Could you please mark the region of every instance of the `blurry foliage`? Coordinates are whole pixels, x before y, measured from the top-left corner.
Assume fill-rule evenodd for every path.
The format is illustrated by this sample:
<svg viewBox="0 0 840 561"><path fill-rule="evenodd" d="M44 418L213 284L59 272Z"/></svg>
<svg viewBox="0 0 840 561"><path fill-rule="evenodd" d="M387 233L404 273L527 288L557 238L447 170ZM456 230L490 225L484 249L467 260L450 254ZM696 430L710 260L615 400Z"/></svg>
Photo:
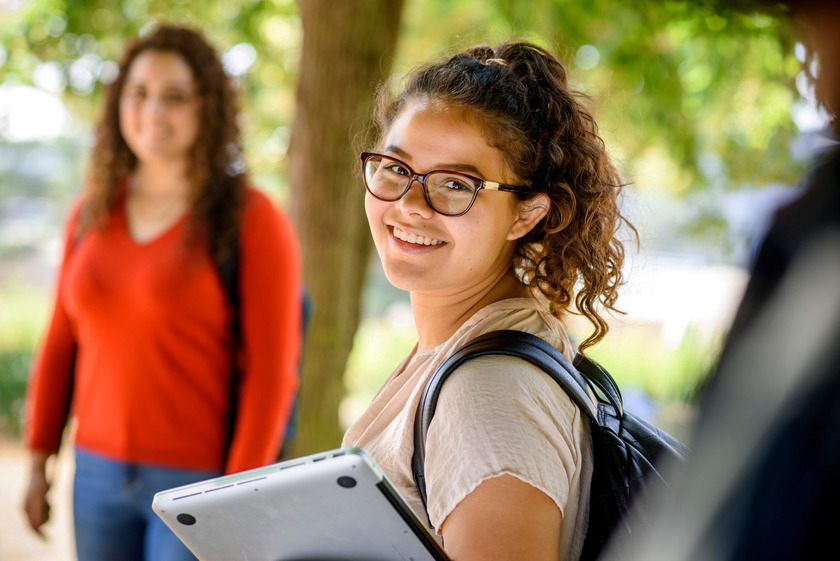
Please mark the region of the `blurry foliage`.
<svg viewBox="0 0 840 561"><path fill-rule="evenodd" d="M32 349L43 328L47 313L48 300L41 291L28 288L9 289L4 287L0 294L0 433L18 434L22 427L23 403L32 355Z"/></svg>
<svg viewBox="0 0 840 561"><path fill-rule="evenodd" d="M609 371L622 388L637 388L660 402L676 401L692 403L699 397L703 382L716 362L721 343L721 334L710 337L695 327L689 327L680 343L675 346L663 345L660 339L641 329L628 329L611 333L610 344L597 347L590 354Z"/></svg>
<svg viewBox="0 0 840 561"><path fill-rule="evenodd" d="M795 94L794 79L801 65L794 56L791 36L786 27L768 16L725 10L726 3L702 1L530 0L408 0L395 67L399 74L447 49L478 42L494 42L514 37L533 40L555 50L569 64L572 83L598 102L598 120L608 144L639 188L670 186L677 193L706 186L711 179L732 188L743 183L792 182L802 168L792 160L788 146L797 133L789 114ZM240 80L247 114L243 121L248 158L256 174L272 191L286 195L281 172L293 110L301 34L297 4L292 0L128 0L117 5L101 0L27 0L19 12L0 16L0 79L30 83L39 76L49 78L73 111L87 122L93 121L102 87L113 75L115 62L127 38L135 36L153 22L162 20L201 26L215 45L247 57L249 52L257 56ZM636 176L634 163L650 149L662 148L678 169L689 174L688 181L665 181L658 177ZM708 152L720 155L722 166L715 178L706 177L698 162ZM238 51L230 48L240 44L251 45Z"/></svg>
<svg viewBox="0 0 840 561"><path fill-rule="evenodd" d="M40 197L51 197L76 190L79 180L79 165L83 155L82 148L78 142L65 138L60 138L47 142L42 141L10 142L4 141L0 136L0 200L15 196ZM69 201L61 200L65 205Z"/></svg>
<svg viewBox="0 0 840 561"><path fill-rule="evenodd" d="M52 294L45 294L43 290L33 287L20 286L13 288L4 286L0 294L0 351L9 351L20 348L32 348L40 336L42 332L48 317L48 306ZM0 372L5 376L5 371L0 368Z"/></svg>
<svg viewBox="0 0 840 561"><path fill-rule="evenodd" d="M301 37L301 28L294 0L223 0L195 1L138 0L115 3L99 0L28 0L18 12L0 16L0 81L43 85L59 93L69 109L86 123L92 124L96 119L104 85L112 80L126 40L136 36L156 22L176 23L201 28L221 53L226 53L234 67L248 68L238 79L244 111L241 123L249 162L260 185L282 199L286 194L280 167L287 146L292 115Z"/></svg>
<svg viewBox="0 0 840 561"><path fill-rule="evenodd" d="M791 155L790 144L798 133L789 112L797 94L794 81L800 70L788 28L766 15L726 9L727 1L572 0L407 0L394 69L400 76L419 63L459 47L480 42L493 43L511 38L532 40L553 50L568 64L572 85L593 98L600 130L624 177L640 191L653 191L683 198L700 190L794 182L804 166ZM100 0L27 0L13 13L0 12L0 83L34 84L58 94L73 114L88 128L95 121L103 88L113 77L124 42L158 20L200 26L236 71L244 111L242 124L246 155L256 183L284 203L289 191L283 173L293 114L302 33L297 4L292 0L127 0L117 3ZM609 345L621 358L602 357L608 367L615 360L617 377L624 383L638 382L646 391L663 398L688 398L701 374L698 370L715 350L689 342L672 353L637 342L631 350ZM21 194L48 196L64 204L77 190L82 181L84 144L77 138L56 140L57 152L77 161L59 168L39 162L28 176L12 175L10 163L38 151L34 146L0 142L0 201ZM0 341L0 417L18 410L28 360L31 337L10 337L7 329ZM351 357L348 383L354 391L369 392L373 386L364 378L380 371L362 360L378 353L361 350ZM704 219L691 225L693 235L720 240L720 217L703 212ZM389 329L370 319L358 334ZM44 319L30 307L20 317ZM667 379L656 378L656 372L666 372ZM384 369L394 367L391 357Z"/></svg>
<svg viewBox="0 0 840 561"><path fill-rule="evenodd" d="M345 381L349 402L360 407L356 414L348 416L350 421L355 420L377 392L387 376L411 351L418 339L407 303L393 305L389 312L381 316L371 316L363 319L356 333L356 339L351 353L348 359Z"/></svg>
<svg viewBox="0 0 840 561"><path fill-rule="evenodd" d="M24 349L17 349L9 350L0 348L0 387L0 433L7 434L20 434L23 423L23 417L24 399L31 357L31 353Z"/></svg>
<svg viewBox="0 0 840 561"><path fill-rule="evenodd" d="M597 118L608 147L623 165L625 176L640 189L668 189L677 197L693 189L701 189L714 182L726 188L775 182L792 183L802 170L802 163L793 161L788 147L798 132L790 117L790 108L797 95L794 82L801 66L794 56L792 35L786 25L763 14L724 9L726 3L695 0L670 2L593 0L584 3L570 0L437 1L408 2L397 69L405 70L435 54L439 46L455 48L479 42L492 43L512 38L526 38L553 49L568 65L572 84L595 100ZM663 153L675 171L664 176L641 174L635 164L651 150ZM710 178L700 164L709 153L719 155L721 164L715 176Z"/></svg>
<svg viewBox="0 0 840 561"><path fill-rule="evenodd" d="M61 137L48 141L7 142L0 135L0 240L0 260L10 252L24 249L55 234L54 229L63 223L67 208L81 183L84 146L75 139ZM5 271L0 277L0 285L9 282L9 271Z"/></svg>

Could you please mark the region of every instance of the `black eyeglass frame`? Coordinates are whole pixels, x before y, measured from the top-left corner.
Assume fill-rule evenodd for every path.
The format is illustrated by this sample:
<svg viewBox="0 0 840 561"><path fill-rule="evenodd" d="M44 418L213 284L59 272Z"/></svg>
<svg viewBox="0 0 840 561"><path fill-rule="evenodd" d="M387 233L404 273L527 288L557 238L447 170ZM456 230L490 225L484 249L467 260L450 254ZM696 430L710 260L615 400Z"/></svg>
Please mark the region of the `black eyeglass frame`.
<svg viewBox="0 0 840 561"><path fill-rule="evenodd" d="M409 190L413 182L417 181L421 185L424 198L429 207L440 215L451 217L457 217L466 214L472 207L480 190L485 189L491 191L503 191L517 193L523 193L527 191L525 187L510 185L484 180L465 173L440 169L431 170L425 174L418 174L407 164L401 160L392 156L373 152L362 152L360 156L363 180L366 190L376 199L387 202L394 202L402 198ZM452 214L441 211L434 206L429 196L425 182L427 177L434 173L445 173L462 177L472 183L475 187L471 200L466 209L461 212ZM369 186L365 169L368 159L375 157L391 160L400 164L409 172L407 186L396 198L385 198L374 193Z"/></svg>

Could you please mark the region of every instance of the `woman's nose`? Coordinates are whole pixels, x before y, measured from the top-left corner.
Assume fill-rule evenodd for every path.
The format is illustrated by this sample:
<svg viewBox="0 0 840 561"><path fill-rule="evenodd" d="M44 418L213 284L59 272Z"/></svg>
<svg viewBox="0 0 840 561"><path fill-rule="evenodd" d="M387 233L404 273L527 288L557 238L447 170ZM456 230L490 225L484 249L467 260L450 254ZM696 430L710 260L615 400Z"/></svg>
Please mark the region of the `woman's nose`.
<svg viewBox="0 0 840 561"><path fill-rule="evenodd" d="M161 115L165 113L167 109L165 101L161 98L155 97L148 97L144 103L144 110L152 114L157 115Z"/></svg>
<svg viewBox="0 0 840 561"><path fill-rule="evenodd" d="M412 179L407 190L401 198L396 201L397 207L403 214L408 215L416 214L427 218L432 216L435 212L429 205L425 198L424 188L418 179Z"/></svg>
<svg viewBox="0 0 840 561"><path fill-rule="evenodd" d="M162 99L153 99L153 111L158 114L162 114L166 112L167 107L165 101Z"/></svg>

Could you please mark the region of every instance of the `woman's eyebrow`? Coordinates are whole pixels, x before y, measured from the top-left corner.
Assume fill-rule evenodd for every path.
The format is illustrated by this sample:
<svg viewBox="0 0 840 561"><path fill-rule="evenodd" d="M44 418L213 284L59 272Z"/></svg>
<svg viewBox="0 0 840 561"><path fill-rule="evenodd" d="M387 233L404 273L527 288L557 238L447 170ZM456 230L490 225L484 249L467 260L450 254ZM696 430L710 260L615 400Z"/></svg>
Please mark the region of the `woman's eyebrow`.
<svg viewBox="0 0 840 561"><path fill-rule="evenodd" d="M410 155L398 146L394 145L388 145L384 148L384 152L393 153L403 158L406 158Z"/></svg>
<svg viewBox="0 0 840 561"><path fill-rule="evenodd" d="M436 168L451 171L456 171L466 173L477 176L481 178L483 176L477 167L470 164L450 163L442 163Z"/></svg>
<svg viewBox="0 0 840 561"><path fill-rule="evenodd" d="M162 89L183 89L188 90L192 89L192 84L186 81L176 80L174 81L166 82L162 84ZM148 81L142 78L134 78L128 77L125 83L126 86L133 85L147 85Z"/></svg>
<svg viewBox="0 0 840 561"><path fill-rule="evenodd" d="M434 166L434 170L440 170L455 171L475 175L480 178L484 177L478 168L471 164L455 163L441 163ZM395 154L401 158L408 159L410 156L406 151L395 145L387 145L384 149L385 152Z"/></svg>

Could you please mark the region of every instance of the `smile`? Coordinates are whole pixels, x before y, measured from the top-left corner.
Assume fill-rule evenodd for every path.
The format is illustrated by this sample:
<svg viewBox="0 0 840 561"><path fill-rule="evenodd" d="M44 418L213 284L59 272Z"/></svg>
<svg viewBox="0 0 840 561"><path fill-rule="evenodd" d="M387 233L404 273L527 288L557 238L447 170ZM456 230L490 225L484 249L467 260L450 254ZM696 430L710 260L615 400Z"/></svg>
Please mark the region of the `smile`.
<svg viewBox="0 0 840 561"><path fill-rule="evenodd" d="M444 243L442 241L420 236L406 232L396 227L393 227L393 234L396 238L405 242L419 245L434 246Z"/></svg>

